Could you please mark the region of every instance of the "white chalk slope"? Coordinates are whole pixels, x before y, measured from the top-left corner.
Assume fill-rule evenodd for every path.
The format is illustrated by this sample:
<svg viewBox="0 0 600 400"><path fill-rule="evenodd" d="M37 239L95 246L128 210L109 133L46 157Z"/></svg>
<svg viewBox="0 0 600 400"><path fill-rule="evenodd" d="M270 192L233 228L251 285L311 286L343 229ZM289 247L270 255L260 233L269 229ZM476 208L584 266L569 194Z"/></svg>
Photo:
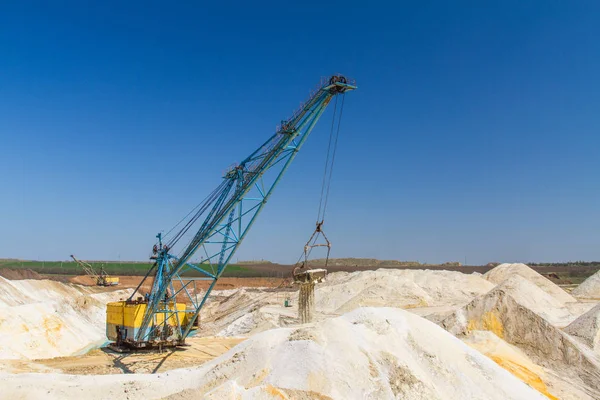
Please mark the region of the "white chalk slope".
<svg viewBox="0 0 600 400"><path fill-rule="evenodd" d="M110 301L115 301L128 296L129 291L119 291L104 293L94 293L96 289L48 280L27 280L11 281L0 277L0 339L0 359L40 359L71 355L83 351L92 346L101 344L106 340L105 331L105 304Z"/></svg>
<svg viewBox="0 0 600 400"><path fill-rule="evenodd" d="M125 394L130 399L155 399L175 394L174 399L208 398L213 399L248 399L315 398L320 395L336 399L539 399L545 398L490 360L436 325L407 311L393 308L361 308L339 317L298 328L279 328L255 335L220 357L197 368L177 370L155 375L74 376L50 374L37 375L35 387L23 386L32 379L31 375L0 375L4 393L16 398L76 399L122 398Z"/></svg>
<svg viewBox="0 0 600 400"><path fill-rule="evenodd" d="M527 265L520 263L503 263L484 274L485 279L496 284L500 284L511 276L518 275L526 279L534 284L561 303L576 302L576 299L551 281L535 271Z"/></svg>
<svg viewBox="0 0 600 400"><path fill-rule="evenodd" d="M591 310L581 316L563 330L581 341L591 348L600 355L600 303Z"/></svg>
<svg viewBox="0 0 600 400"><path fill-rule="evenodd" d="M317 285L315 295L315 319L319 320L330 317L337 316L360 307L390 307L407 308L439 306L456 307L466 304L475 297L491 290L495 285L479 276L447 271L379 269L375 271L339 272L328 274L325 283ZM212 302L206 308L202 317L206 327L213 324L214 333L220 336L236 336L254 334L269 329L298 323L297 314L297 293L290 293L293 308L282 309L283 297L278 297L268 293L253 293L241 290L227 298Z"/></svg>
<svg viewBox="0 0 600 400"><path fill-rule="evenodd" d="M327 278L325 284L317 286L315 297L317 310L322 310L326 312L346 312L361 306L388 306L404 308L443 305L461 305L470 301L473 297L488 292L495 285L478 276L449 271L418 270L379 269L375 271L359 271L351 273L344 272L332 273Z"/></svg>
<svg viewBox="0 0 600 400"><path fill-rule="evenodd" d="M455 335L468 336L473 330L489 330L507 342L519 348L536 363L545 367L554 369L580 383L582 389L593 398L592 393L600 393L600 358L557 327L574 317L557 300L538 287L519 275L513 275L488 293L475 299L443 320L440 325Z"/></svg>
<svg viewBox="0 0 600 400"><path fill-rule="evenodd" d="M596 273L589 277L576 288L572 292L573 296L584 299L600 299L600 271L597 271Z"/></svg>

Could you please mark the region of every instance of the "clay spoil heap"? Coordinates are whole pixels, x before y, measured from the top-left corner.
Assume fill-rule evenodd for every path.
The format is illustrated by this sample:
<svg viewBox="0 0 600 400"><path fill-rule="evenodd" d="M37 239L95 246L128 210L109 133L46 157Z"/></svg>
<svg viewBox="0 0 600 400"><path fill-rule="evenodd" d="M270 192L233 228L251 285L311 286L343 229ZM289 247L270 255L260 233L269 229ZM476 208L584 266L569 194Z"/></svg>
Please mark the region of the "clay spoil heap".
<svg viewBox="0 0 600 400"><path fill-rule="evenodd" d="M154 375L70 376L51 374L40 375L35 386L25 385L28 375L3 376L3 392L12 398L18 398L26 393L30 397L40 396L47 399L104 398L154 399L169 397L180 400L201 398L212 399L234 398L241 399L384 399L391 398L414 399L544 399L542 395L519 380L492 361L431 322L401 309L383 308L362 308L339 317L299 328L279 328L255 335L220 357L197 368L176 370Z"/></svg>
<svg viewBox="0 0 600 400"><path fill-rule="evenodd" d="M39 359L73 355L106 342L105 327L105 306L107 302L127 297L130 291L122 290L100 294L96 288L90 288L48 280L23 280L11 281L0 277L0 337L0 359Z"/></svg>
<svg viewBox="0 0 600 400"><path fill-rule="evenodd" d="M564 331L580 340L600 355L600 303L591 310L581 316L564 329Z"/></svg>
<svg viewBox="0 0 600 400"><path fill-rule="evenodd" d="M534 284L561 303L576 302L577 300L557 285L528 266L521 263L505 263L499 265L491 270L484 274L484 278L498 285L513 275L518 275L526 279Z"/></svg>
<svg viewBox="0 0 600 400"><path fill-rule="evenodd" d="M572 295L578 298L585 299L600 299L600 270L593 275L589 277L576 288L572 291Z"/></svg>

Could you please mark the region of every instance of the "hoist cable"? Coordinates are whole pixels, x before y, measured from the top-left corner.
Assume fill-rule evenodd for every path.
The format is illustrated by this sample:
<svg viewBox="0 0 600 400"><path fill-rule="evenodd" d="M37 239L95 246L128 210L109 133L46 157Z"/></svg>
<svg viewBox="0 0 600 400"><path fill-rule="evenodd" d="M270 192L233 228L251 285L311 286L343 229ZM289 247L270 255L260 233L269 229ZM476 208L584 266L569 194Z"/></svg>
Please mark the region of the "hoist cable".
<svg viewBox="0 0 600 400"><path fill-rule="evenodd" d="M317 218L317 224L318 224L323 222L328 202L331 184L333 168L334 167L341 124L343 113L345 94L342 94L342 100L336 128L336 118L338 105L337 102L337 95L334 105L334 110L328 144L323 177L320 200ZM297 264L304 258L308 258L310 255L319 236L317 233L312 239L312 243L306 243L310 248L307 253L305 249L299 257L296 263Z"/></svg>
<svg viewBox="0 0 600 400"><path fill-rule="evenodd" d="M321 219L321 213L323 202L327 177L330 156L331 152L331 148L333 135L335 124L335 118L337 111L337 106L338 96L335 97L334 109L331 127L329 138L327 151L326 158L324 166L324 171L321 191L320 200L317 218L318 223Z"/></svg>
<svg viewBox="0 0 600 400"><path fill-rule="evenodd" d="M345 94L342 94L342 100L338 122L337 131L335 136L335 140L334 144L331 164L328 177L327 190L325 198L321 220L322 222L324 219L325 213L327 206L329 195L331 184L332 175L334 166L340 129L344 106Z"/></svg>

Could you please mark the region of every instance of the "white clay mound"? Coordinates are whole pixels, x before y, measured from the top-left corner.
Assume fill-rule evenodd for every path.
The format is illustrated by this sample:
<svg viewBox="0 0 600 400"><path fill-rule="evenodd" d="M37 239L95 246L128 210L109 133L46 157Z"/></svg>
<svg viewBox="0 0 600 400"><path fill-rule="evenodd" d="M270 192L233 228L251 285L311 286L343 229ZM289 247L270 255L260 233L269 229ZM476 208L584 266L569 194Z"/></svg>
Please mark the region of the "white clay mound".
<svg viewBox="0 0 600 400"><path fill-rule="evenodd" d="M130 292L122 290L103 293L93 293L95 288L91 288L47 280L27 280L11 281L0 277L0 350L0 359L39 359L66 356L79 353L106 341L105 328L105 303L127 297Z"/></svg>
<svg viewBox="0 0 600 400"><path fill-rule="evenodd" d="M600 303L592 309L578 318L563 330L566 332L580 340L600 355Z"/></svg>
<svg viewBox="0 0 600 400"><path fill-rule="evenodd" d="M350 273L341 272L329 274L325 284L317 285L315 294L316 310L328 313L343 313L359 307L376 306L407 308L447 305L464 305L476 296L487 292L495 286L478 276L449 271L381 269L374 271L361 271Z"/></svg>
<svg viewBox="0 0 600 400"><path fill-rule="evenodd" d="M536 313L552 324L558 326L565 326L574 320L578 315L573 314L564 304L555 297L551 295L529 280L517 274L510 277L496 287L500 289L517 301L519 304Z"/></svg>
<svg viewBox="0 0 600 400"><path fill-rule="evenodd" d="M558 302L538 287L516 274L488 293L475 299L471 303L456 311L441 322L442 326L454 335L468 335L474 331L483 330L492 332L509 343L519 348L539 365L561 371L562 374L570 376L584 385L586 393L600 393L600 359L598 355L575 340L551 322L565 320L567 310L555 307Z"/></svg>
<svg viewBox="0 0 600 400"><path fill-rule="evenodd" d="M526 265L521 263L505 263L499 265L491 270L484 274L485 279L496 284L500 284L505 280L514 275L518 275L528 280L557 300L564 304L570 302L576 302L577 300L557 285L552 282Z"/></svg>
<svg viewBox="0 0 600 400"><path fill-rule="evenodd" d="M576 288L572 291L572 295L578 298L587 299L600 299L600 271L596 272L596 273L589 277Z"/></svg>
<svg viewBox="0 0 600 400"><path fill-rule="evenodd" d="M466 304L475 297L491 290L495 285L479 276L447 271L380 269L375 271L337 272L328 275L325 282L315 285L315 321L339 315L361 307L376 307L421 308L440 306L455 308ZM253 292L240 289L240 291L224 299L217 299L206 306L202 318L206 332L220 336L246 336L276 327L283 327L298 323L297 314L297 293L277 294L261 292ZM294 307L286 308L281 307L287 295Z"/></svg>
<svg viewBox="0 0 600 400"><path fill-rule="evenodd" d="M160 374L137 375L74 376L54 374L41 374L36 376L36 385L28 385L32 378L31 374L11 375L0 375L3 382L3 394L12 398L79 399L122 398L149 400L168 397L181 400L201 398L214 399L310 399L316 398L347 399L499 399L545 399L542 395L519 380L492 361L431 322L404 310L392 308L362 308L336 318L298 328L279 328L255 335L223 355L197 368L175 370Z"/></svg>

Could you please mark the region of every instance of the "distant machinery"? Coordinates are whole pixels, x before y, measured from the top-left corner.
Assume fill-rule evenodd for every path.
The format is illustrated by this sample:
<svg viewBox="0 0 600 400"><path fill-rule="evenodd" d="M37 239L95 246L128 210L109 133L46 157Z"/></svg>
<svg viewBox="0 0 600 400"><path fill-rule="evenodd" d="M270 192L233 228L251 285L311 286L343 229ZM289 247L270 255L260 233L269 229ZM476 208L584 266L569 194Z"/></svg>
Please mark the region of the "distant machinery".
<svg viewBox="0 0 600 400"><path fill-rule="evenodd" d="M334 75L321 83L304 104L288 119L282 122L271 137L240 163L232 166L225 171L221 184L172 229L164 235L158 234L151 259L155 262L130 298L125 301L109 303L107 307L107 337L115 342L112 347L119 350L183 345L186 338L197 323L200 311L218 280L282 177L308 137L317 122L334 97L336 111L338 94L342 98L339 116L341 121L345 92L356 89L355 83L340 75ZM206 281L210 284L206 290L197 290L196 281ZM142 295L140 289L151 280L151 291ZM173 194L172 187L165 186L167 193ZM319 279L307 273L307 279ZM180 242L185 245L175 250ZM190 273L198 275L193 278Z"/></svg>
<svg viewBox="0 0 600 400"><path fill-rule="evenodd" d="M119 284L119 277L112 277L107 274L102 266L99 273L96 272L91 264L78 259L73 255L69 256L84 270L84 272L94 280L98 286L115 286Z"/></svg>

